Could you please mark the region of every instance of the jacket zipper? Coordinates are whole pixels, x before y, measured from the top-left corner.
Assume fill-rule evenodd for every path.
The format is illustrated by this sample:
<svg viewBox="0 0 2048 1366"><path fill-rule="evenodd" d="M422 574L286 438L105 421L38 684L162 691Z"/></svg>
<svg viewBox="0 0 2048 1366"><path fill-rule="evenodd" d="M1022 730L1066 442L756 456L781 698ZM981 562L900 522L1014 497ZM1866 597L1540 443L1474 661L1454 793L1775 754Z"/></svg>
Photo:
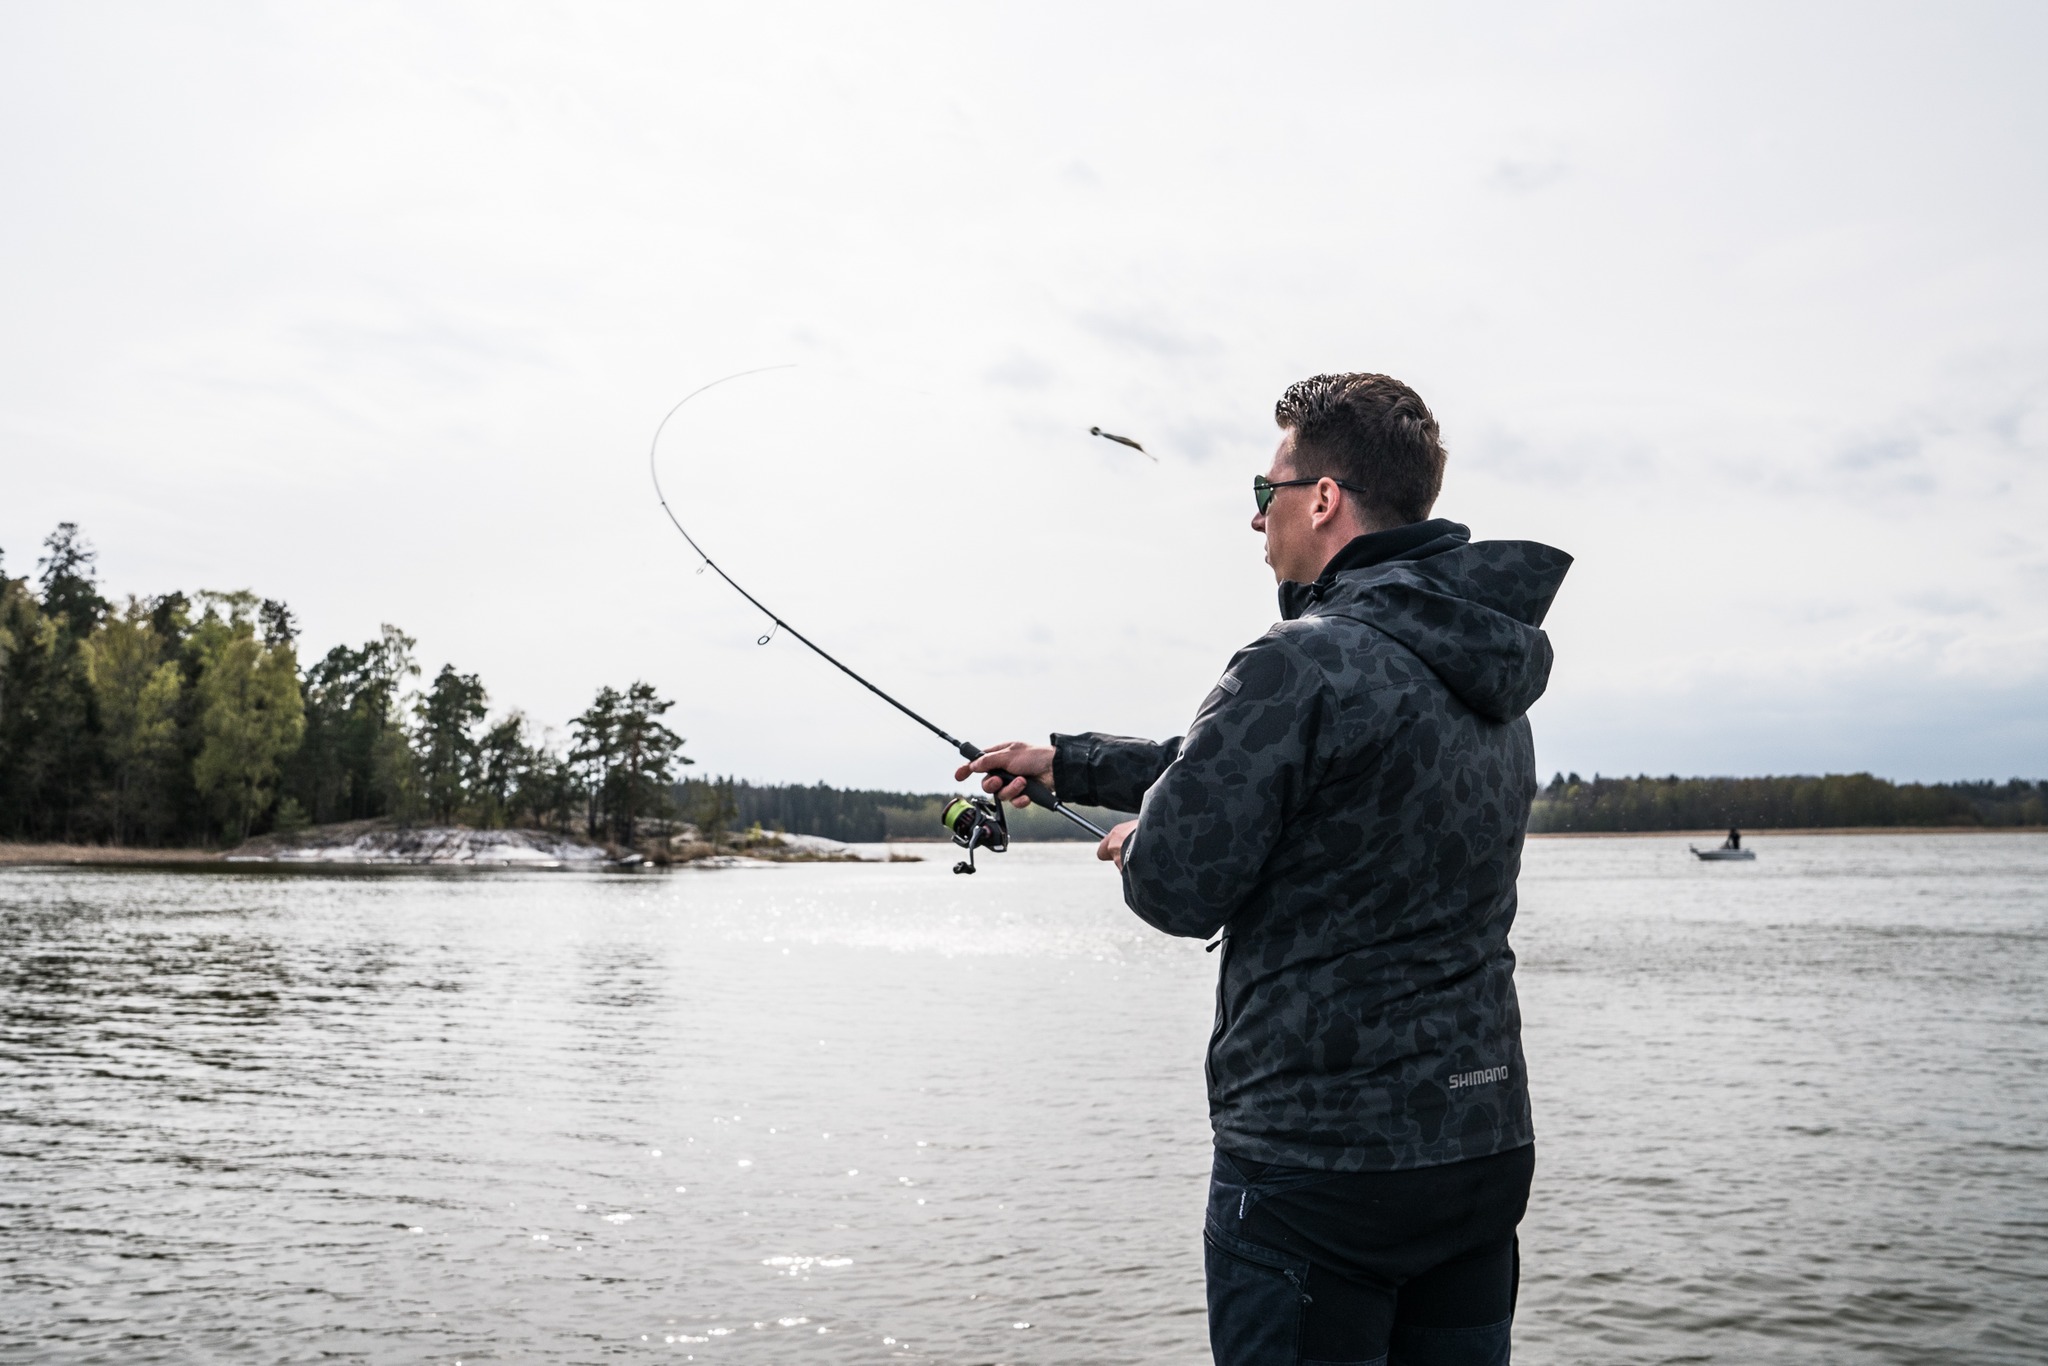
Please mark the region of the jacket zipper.
<svg viewBox="0 0 2048 1366"><path fill-rule="evenodd" d="M1205 1052L1204 1066L1207 1089L1213 1099L1217 1088L1217 1079L1214 1067L1214 1054L1227 1028L1225 982L1230 954L1227 945L1230 937L1227 926L1204 951L1209 951L1223 945L1223 951L1219 957L1214 1026L1208 1048Z"/></svg>

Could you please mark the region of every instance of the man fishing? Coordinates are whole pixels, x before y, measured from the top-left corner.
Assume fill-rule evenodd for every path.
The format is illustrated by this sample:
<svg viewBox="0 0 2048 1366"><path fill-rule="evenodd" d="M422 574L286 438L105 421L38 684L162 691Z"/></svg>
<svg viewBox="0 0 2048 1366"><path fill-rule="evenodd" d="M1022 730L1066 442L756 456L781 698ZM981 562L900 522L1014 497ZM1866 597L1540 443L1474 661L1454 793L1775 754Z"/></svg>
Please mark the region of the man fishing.
<svg viewBox="0 0 2048 1366"><path fill-rule="evenodd" d="M983 788L1022 805L1026 777L1050 784L1060 799L1141 812L1108 832L1097 853L1120 869L1127 905L1167 934L1221 939L1218 1005L1206 1066L1216 1150L1204 1231L1211 1343L1219 1366L1274 1366L1296 1362L1447 1366L1507 1362L1519 1270L1517 1234L1533 1175L1533 1134L1508 936L1535 774L1528 707L1543 693L1553 655L1540 625L1571 559L1533 542L1472 542L1465 526L1430 517L1446 463L1436 420L1412 388L1381 374L1320 375L1291 386L1275 406L1281 437L1267 474L1255 478L1256 516L1279 588L1282 621L1234 656L1183 738L1159 743L1090 732L995 747L957 773L984 772Z"/></svg>

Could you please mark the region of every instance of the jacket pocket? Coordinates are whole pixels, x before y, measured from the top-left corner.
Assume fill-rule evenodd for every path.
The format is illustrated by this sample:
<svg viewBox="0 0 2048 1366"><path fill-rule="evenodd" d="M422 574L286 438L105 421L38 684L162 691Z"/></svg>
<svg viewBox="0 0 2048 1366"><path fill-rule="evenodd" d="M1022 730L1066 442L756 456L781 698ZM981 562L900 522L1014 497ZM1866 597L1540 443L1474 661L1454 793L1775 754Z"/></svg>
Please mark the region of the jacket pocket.
<svg viewBox="0 0 2048 1366"><path fill-rule="evenodd" d="M1297 1361L1302 1320L1307 1305L1306 1264L1211 1228L1205 1230L1205 1271L1212 1352L1216 1366L1292 1366Z"/></svg>

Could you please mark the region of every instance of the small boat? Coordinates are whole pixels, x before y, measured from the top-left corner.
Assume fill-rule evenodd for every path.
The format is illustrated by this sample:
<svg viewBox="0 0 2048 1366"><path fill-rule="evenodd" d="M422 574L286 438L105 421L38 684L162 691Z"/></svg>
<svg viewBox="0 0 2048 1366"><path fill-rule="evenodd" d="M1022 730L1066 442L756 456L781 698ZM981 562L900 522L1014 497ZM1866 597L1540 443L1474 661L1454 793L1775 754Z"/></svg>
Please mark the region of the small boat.
<svg viewBox="0 0 2048 1366"><path fill-rule="evenodd" d="M1690 845L1688 847L1695 857L1704 861L1754 861L1756 856L1753 850L1742 848L1719 847L1704 849Z"/></svg>

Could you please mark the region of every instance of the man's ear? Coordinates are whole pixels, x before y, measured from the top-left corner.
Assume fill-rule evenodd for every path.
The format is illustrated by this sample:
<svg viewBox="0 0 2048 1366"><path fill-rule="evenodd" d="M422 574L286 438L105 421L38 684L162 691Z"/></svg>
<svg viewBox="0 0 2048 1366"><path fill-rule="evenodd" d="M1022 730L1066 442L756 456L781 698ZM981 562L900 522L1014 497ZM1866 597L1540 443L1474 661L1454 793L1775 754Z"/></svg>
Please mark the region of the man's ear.
<svg viewBox="0 0 2048 1366"><path fill-rule="evenodd" d="M1347 504L1345 491L1331 478L1325 477L1315 486L1316 504L1311 510L1312 526L1319 529L1343 514Z"/></svg>

